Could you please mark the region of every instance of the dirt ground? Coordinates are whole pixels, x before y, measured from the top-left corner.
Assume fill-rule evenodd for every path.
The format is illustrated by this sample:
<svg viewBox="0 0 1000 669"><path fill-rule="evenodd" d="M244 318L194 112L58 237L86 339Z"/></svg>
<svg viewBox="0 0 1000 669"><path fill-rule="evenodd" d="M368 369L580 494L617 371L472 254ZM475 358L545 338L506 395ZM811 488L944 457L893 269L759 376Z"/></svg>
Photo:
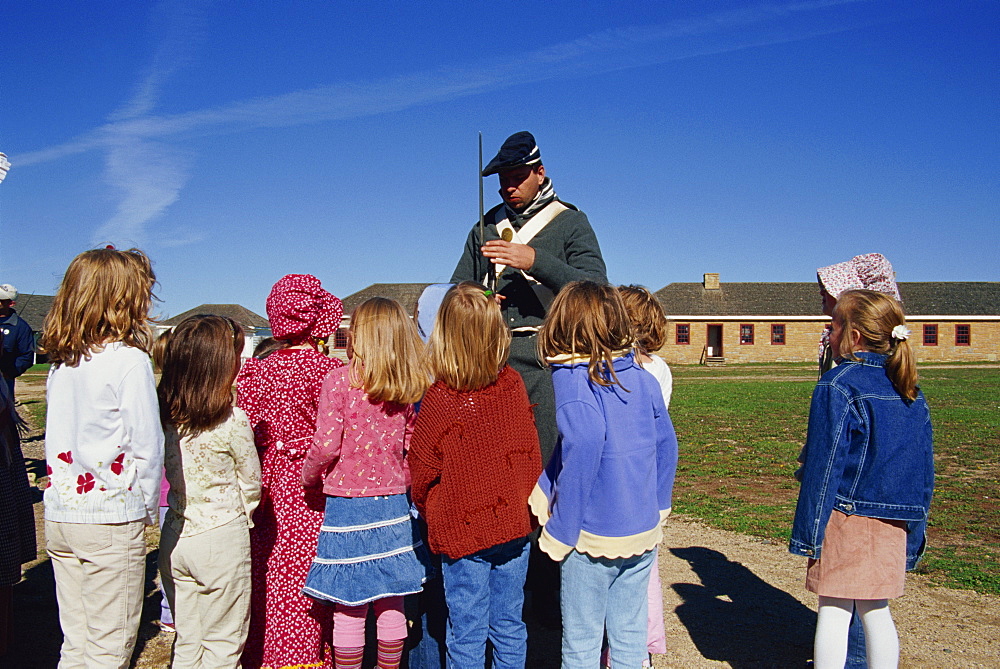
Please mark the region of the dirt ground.
<svg viewBox="0 0 1000 669"><path fill-rule="evenodd" d="M676 517L668 521L659 557L667 624L668 654L655 657L655 667L804 667L811 657L817 597L804 589L805 559L789 554L785 544L714 529L690 518ZM890 604L900 634L902 668L1000 667L1000 597L934 587L922 576L911 574L907 576L906 595Z"/></svg>
<svg viewBox="0 0 1000 669"><path fill-rule="evenodd" d="M710 528L693 518L674 516L668 521L659 554L666 623L668 653L654 656L654 667L677 669L708 667L810 667L816 598L804 589L805 559L790 555L784 544ZM900 666L906 669L985 667L1000 668L1000 597L934 587L923 576L908 575L905 596L890 605L899 631L902 657ZM40 558L26 566L24 578L14 589L14 640L8 655L0 659L0 669L48 669L57 665L60 636L51 567L44 555L41 494L39 490L35 506ZM152 529L148 537L151 551L147 563L147 595L134 666L142 668L167 667L172 636L159 630L155 624L159 611L159 598L154 586L156 534ZM558 667L558 632L529 620L529 667ZM44 433L35 429L22 444L30 476L44 477ZM26 408L43 397L41 381L18 384L18 398Z"/></svg>

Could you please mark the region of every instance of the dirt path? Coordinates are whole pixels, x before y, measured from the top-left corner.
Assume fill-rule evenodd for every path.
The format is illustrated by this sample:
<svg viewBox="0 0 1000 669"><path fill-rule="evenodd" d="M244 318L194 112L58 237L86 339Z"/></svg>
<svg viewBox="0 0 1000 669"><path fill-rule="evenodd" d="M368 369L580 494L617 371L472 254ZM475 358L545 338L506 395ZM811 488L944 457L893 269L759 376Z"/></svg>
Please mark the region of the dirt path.
<svg viewBox="0 0 1000 669"><path fill-rule="evenodd" d="M675 517L668 521L660 556L660 567L667 620L668 654L656 657L655 667L686 668L709 667L804 667L811 656L817 597L804 589L805 559L788 554L786 545L708 527L691 518ZM901 668L1000 667L1000 597L931 586L925 577L911 574L907 576L906 595L890 604L901 640Z"/></svg>
<svg viewBox="0 0 1000 669"><path fill-rule="evenodd" d="M803 588L805 560L789 554L784 544L715 529L682 515L669 519L659 557L667 622L668 654L654 656L654 667L677 669L708 667L806 667L811 656L816 597ZM907 595L891 604L902 647L901 667L925 669L979 667L1000 668L1000 597L932 587L925 577L910 574L907 579ZM41 494L35 507L39 541L39 559L26 566L25 578L15 588L14 643L6 658L0 658L0 669L48 669L56 666L60 639L51 569L44 555ZM167 667L171 637L157 629L158 599L153 583L156 530L149 532L151 554L147 564L147 593L135 667ZM558 635L529 621L531 667L554 667L558 665ZM23 447L29 471L39 477L44 475L44 441L39 429L27 437ZM40 383L19 384L18 397L27 406L41 399Z"/></svg>

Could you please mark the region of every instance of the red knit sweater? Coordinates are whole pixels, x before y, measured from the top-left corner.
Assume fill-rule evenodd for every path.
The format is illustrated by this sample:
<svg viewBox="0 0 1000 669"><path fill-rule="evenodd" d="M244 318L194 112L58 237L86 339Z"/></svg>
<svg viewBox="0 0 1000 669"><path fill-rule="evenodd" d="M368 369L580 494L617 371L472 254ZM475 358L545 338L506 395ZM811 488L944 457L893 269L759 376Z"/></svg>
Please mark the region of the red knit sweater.
<svg viewBox="0 0 1000 669"><path fill-rule="evenodd" d="M541 472L540 450L532 410L521 376L507 365L493 384L477 391L457 392L438 382L429 389L421 403L408 455L412 482L411 497L427 523L430 549L454 559L527 535L535 526L526 501Z"/></svg>

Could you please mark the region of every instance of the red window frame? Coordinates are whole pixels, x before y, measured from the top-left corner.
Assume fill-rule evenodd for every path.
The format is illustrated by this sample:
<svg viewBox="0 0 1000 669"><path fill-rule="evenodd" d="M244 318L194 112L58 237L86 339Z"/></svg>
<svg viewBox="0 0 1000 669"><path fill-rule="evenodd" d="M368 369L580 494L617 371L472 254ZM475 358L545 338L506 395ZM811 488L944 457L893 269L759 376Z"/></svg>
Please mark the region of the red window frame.
<svg viewBox="0 0 1000 669"><path fill-rule="evenodd" d="M955 324L955 346L971 346L971 324Z"/></svg>
<svg viewBox="0 0 1000 669"><path fill-rule="evenodd" d="M771 345L785 345L786 341L786 331L785 324L771 324Z"/></svg>
<svg viewBox="0 0 1000 669"><path fill-rule="evenodd" d="M923 327L922 338L923 346L938 346L938 337L939 333L937 324L924 324Z"/></svg>
<svg viewBox="0 0 1000 669"><path fill-rule="evenodd" d="M690 338L691 331L689 322L682 324L675 324L675 345L690 345L691 341L691 336Z"/></svg>
<svg viewBox="0 0 1000 669"><path fill-rule="evenodd" d="M332 338L332 347L335 349L346 349L348 340L348 330L344 328L338 328L335 332Z"/></svg>
<svg viewBox="0 0 1000 669"><path fill-rule="evenodd" d="M741 324L740 326L739 337L740 345L753 345L755 337L754 332L754 324Z"/></svg>

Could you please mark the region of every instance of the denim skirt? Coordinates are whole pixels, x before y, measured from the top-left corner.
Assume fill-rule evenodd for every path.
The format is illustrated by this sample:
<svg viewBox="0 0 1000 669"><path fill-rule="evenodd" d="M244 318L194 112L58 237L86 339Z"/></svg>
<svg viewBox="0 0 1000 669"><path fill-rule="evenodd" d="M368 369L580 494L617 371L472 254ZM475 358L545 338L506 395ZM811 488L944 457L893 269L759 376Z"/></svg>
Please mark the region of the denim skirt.
<svg viewBox="0 0 1000 669"><path fill-rule="evenodd" d="M310 568L303 590L304 594L317 600L354 606L391 596L418 593L427 577L429 557L409 510L407 494L373 497L327 497L323 524L319 536L316 555Z"/></svg>

